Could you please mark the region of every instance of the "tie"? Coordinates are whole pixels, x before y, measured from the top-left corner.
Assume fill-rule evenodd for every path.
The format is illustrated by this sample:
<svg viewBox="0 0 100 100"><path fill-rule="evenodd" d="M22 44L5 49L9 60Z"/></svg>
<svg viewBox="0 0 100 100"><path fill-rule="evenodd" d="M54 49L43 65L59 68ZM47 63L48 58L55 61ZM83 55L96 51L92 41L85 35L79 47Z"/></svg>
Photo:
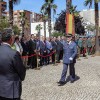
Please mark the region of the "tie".
<svg viewBox="0 0 100 100"><path fill-rule="evenodd" d="M18 46L21 53L21 48L19 44L19 43L17 43Z"/></svg>

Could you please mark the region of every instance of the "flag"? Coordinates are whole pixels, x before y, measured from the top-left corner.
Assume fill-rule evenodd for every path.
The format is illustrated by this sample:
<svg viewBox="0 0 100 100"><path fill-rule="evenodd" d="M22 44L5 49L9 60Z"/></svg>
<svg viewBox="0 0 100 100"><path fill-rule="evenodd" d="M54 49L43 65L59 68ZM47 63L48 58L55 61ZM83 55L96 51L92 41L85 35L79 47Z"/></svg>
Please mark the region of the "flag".
<svg viewBox="0 0 100 100"><path fill-rule="evenodd" d="M70 34L74 35L75 33L74 18L75 17L71 14L66 14L66 34L70 33Z"/></svg>

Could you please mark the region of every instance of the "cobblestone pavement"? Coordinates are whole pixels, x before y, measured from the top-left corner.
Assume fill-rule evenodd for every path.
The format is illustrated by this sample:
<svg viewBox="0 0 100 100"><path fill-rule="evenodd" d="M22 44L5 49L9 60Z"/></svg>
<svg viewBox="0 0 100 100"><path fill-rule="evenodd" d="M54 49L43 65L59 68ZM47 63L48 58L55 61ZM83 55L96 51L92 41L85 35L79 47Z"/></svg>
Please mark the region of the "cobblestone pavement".
<svg viewBox="0 0 100 100"><path fill-rule="evenodd" d="M64 86L60 86L60 88L56 82L59 81L61 75L62 67L62 63L58 64L60 65L54 66L50 65L42 67L41 70L33 70L31 69L27 70L27 73L25 81L23 83L23 88L22 99L25 100L100 100L100 56L98 57L88 57L88 59L81 58L81 61L77 61L75 68L76 68L76 74L81 78L73 83L67 82Z"/></svg>

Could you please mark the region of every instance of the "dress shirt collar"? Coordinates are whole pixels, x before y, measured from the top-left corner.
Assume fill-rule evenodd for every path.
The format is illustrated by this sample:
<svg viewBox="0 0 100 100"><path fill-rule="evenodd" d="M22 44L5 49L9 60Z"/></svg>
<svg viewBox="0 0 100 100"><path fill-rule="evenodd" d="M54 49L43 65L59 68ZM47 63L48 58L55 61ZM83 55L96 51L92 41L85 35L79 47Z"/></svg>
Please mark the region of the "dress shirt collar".
<svg viewBox="0 0 100 100"><path fill-rule="evenodd" d="M12 46L8 43L4 42L1 44L7 45L11 47Z"/></svg>
<svg viewBox="0 0 100 100"><path fill-rule="evenodd" d="M69 41L66 42L69 44L71 44L72 41L67 42Z"/></svg>

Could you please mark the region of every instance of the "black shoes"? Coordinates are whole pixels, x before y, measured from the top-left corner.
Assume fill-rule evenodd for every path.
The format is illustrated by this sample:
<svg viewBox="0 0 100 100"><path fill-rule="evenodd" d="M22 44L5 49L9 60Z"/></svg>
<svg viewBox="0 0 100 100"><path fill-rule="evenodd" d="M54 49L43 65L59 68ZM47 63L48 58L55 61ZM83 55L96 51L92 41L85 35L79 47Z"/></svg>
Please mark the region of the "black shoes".
<svg viewBox="0 0 100 100"><path fill-rule="evenodd" d="M60 81L56 83L60 84L57 86L62 86L66 84L66 82L65 82Z"/></svg>
<svg viewBox="0 0 100 100"><path fill-rule="evenodd" d="M76 78L71 78L70 81L70 83L74 83L76 80Z"/></svg>
<svg viewBox="0 0 100 100"><path fill-rule="evenodd" d="M75 80L71 80L70 83L74 83Z"/></svg>
<svg viewBox="0 0 100 100"><path fill-rule="evenodd" d="M60 61L56 61L56 63L60 63Z"/></svg>

